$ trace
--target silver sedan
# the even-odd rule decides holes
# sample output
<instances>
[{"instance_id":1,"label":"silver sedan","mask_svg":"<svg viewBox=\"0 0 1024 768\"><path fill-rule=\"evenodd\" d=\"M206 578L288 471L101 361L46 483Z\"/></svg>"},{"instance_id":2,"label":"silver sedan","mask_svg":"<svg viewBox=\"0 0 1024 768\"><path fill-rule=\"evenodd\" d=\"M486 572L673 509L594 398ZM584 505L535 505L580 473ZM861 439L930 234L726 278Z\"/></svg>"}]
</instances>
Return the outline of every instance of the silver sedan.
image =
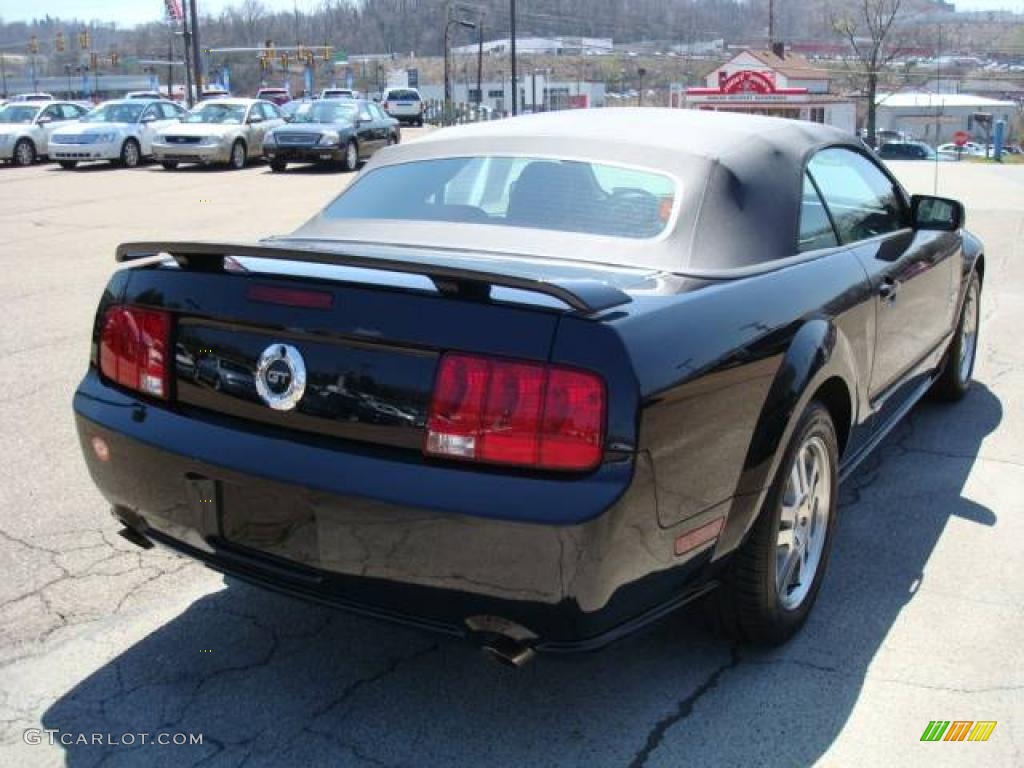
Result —
<instances>
[{"instance_id":1,"label":"silver sedan","mask_svg":"<svg viewBox=\"0 0 1024 768\"><path fill-rule=\"evenodd\" d=\"M184 117L180 123L170 126L159 134L153 142L154 158L167 169L175 169L179 163L225 164L234 169L242 169L248 160L262 157L264 136L271 129L284 124L284 118L277 106L265 100L234 98L219 98L202 102Z\"/></svg>"}]
</instances>

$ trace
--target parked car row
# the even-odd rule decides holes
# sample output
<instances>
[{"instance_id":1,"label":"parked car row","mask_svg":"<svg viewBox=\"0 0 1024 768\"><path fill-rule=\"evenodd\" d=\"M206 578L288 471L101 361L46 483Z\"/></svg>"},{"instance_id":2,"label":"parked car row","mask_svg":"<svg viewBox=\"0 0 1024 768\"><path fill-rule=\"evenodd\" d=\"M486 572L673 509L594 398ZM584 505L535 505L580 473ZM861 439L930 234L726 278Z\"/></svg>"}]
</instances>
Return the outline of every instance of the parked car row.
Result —
<instances>
[{"instance_id":1,"label":"parked car row","mask_svg":"<svg viewBox=\"0 0 1024 768\"><path fill-rule=\"evenodd\" d=\"M14 101L0 109L0 159L25 167L43 158L58 162L62 168L71 169L83 162L108 161L130 168L152 159L170 171L185 163L208 165L221 164L239 170L252 160L268 159L274 172L284 171L291 162L313 163L332 162L352 171L381 147L400 142L399 120L389 116L376 102L351 98L326 99L300 104L290 112L265 99L219 98L202 101L189 112L173 101L132 94L127 98L105 102L91 109L69 101Z\"/></svg>"}]
</instances>

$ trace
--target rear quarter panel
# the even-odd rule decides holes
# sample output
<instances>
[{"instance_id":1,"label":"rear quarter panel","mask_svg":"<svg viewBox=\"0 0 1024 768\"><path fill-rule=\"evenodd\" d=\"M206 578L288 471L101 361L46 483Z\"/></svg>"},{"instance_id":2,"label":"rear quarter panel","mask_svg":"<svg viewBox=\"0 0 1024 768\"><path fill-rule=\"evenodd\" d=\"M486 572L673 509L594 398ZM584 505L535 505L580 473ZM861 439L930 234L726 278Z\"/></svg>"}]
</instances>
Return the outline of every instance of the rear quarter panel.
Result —
<instances>
[{"instance_id":1,"label":"rear quarter panel","mask_svg":"<svg viewBox=\"0 0 1024 768\"><path fill-rule=\"evenodd\" d=\"M864 387L870 368L874 334L874 310L864 271L850 251L840 250L766 274L691 286L678 295L639 297L615 324L632 356L641 402L637 445L651 456L654 470L659 521L663 527L672 527L703 515L740 511L730 517L723 539L729 549L747 531L763 489L770 483L780 451L794 422L815 388L833 375L844 380L852 396L850 444L862 439L868 412Z\"/></svg>"}]
</instances>

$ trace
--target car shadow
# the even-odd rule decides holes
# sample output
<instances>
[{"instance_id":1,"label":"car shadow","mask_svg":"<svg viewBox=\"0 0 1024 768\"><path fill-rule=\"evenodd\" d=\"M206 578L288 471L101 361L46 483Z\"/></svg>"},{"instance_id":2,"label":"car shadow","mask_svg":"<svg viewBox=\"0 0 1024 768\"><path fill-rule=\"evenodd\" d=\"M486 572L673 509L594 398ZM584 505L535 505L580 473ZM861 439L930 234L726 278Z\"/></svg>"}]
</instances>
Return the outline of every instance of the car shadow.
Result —
<instances>
[{"instance_id":1,"label":"car shadow","mask_svg":"<svg viewBox=\"0 0 1024 768\"><path fill-rule=\"evenodd\" d=\"M265 172L272 175L346 175L350 174L354 175L355 172L348 172L343 169L340 163L336 162L318 162L316 163L299 163L289 164L287 168L284 172L273 172L268 166ZM356 170L361 169L364 163L362 161Z\"/></svg>"},{"instance_id":2,"label":"car shadow","mask_svg":"<svg viewBox=\"0 0 1024 768\"><path fill-rule=\"evenodd\" d=\"M465 642L351 616L259 590L232 580L103 666L51 705L42 716L44 727L71 733L203 733L203 744L178 747L65 745L67 765L135 764L143 753L147 763L267 766L375 763L379 765L457 766L757 764L808 765L822 757L844 727L860 695L869 668L904 608L914 601L932 552L952 517L994 527L995 513L960 495L984 439L1003 420L1000 400L980 383L955 407L929 402L921 403L843 488L837 541L825 585L802 633L774 651L737 648L706 630L698 607L685 609L661 624L598 653L569 657L542 657L520 671L489 664ZM941 435L942 454L930 447Z\"/></svg>"}]
</instances>

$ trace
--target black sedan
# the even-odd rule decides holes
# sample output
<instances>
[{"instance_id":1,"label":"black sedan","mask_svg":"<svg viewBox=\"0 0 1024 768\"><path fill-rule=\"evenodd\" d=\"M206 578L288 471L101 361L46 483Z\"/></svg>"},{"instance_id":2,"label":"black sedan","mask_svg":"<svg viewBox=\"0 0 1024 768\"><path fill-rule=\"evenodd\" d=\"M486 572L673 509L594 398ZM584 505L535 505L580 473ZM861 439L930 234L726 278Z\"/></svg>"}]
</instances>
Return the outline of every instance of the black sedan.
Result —
<instances>
[{"instance_id":1,"label":"black sedan","mask_svg":"<svg viewBox=\"0 0 1024 768\"><path fill-rule=\"evenodd\" d=\"M972 383L985 264L981 243L963 229L964 209L955 200L910 195L855 137L812 123L682 110L620 109L545 114L442 131L376 156L349 188L296 233L255 244L125 243L95 318L91 364L73 400L89 471L133 542L163 544L251 582L372 615L400 620L467 637L511 664L534 654L599 647L712 590L725 625L747 642L781 643L799 629L819 592L835 533L839 485L924 394L957 401ZM258 398L206 385L178 362L224 356L252 374Z\"/></svg>"},{"instance_id":2,"label":"black sedan","mask_svg":"<svg viewBox=\"0 0 1024 768\"><path fill-rule=\"evenodd\" d=\"M268 133L264 139L264 151L274 172L284 171L290 162L315 163L325 162L339 164L347 171L354 171L360 162L369 159L378 149L400 142L400 130L398 121L390 117L374 102L360 99L327 99L314 102L307 108L296 111L287 124Z\"/></svg>"}]
</instances>

